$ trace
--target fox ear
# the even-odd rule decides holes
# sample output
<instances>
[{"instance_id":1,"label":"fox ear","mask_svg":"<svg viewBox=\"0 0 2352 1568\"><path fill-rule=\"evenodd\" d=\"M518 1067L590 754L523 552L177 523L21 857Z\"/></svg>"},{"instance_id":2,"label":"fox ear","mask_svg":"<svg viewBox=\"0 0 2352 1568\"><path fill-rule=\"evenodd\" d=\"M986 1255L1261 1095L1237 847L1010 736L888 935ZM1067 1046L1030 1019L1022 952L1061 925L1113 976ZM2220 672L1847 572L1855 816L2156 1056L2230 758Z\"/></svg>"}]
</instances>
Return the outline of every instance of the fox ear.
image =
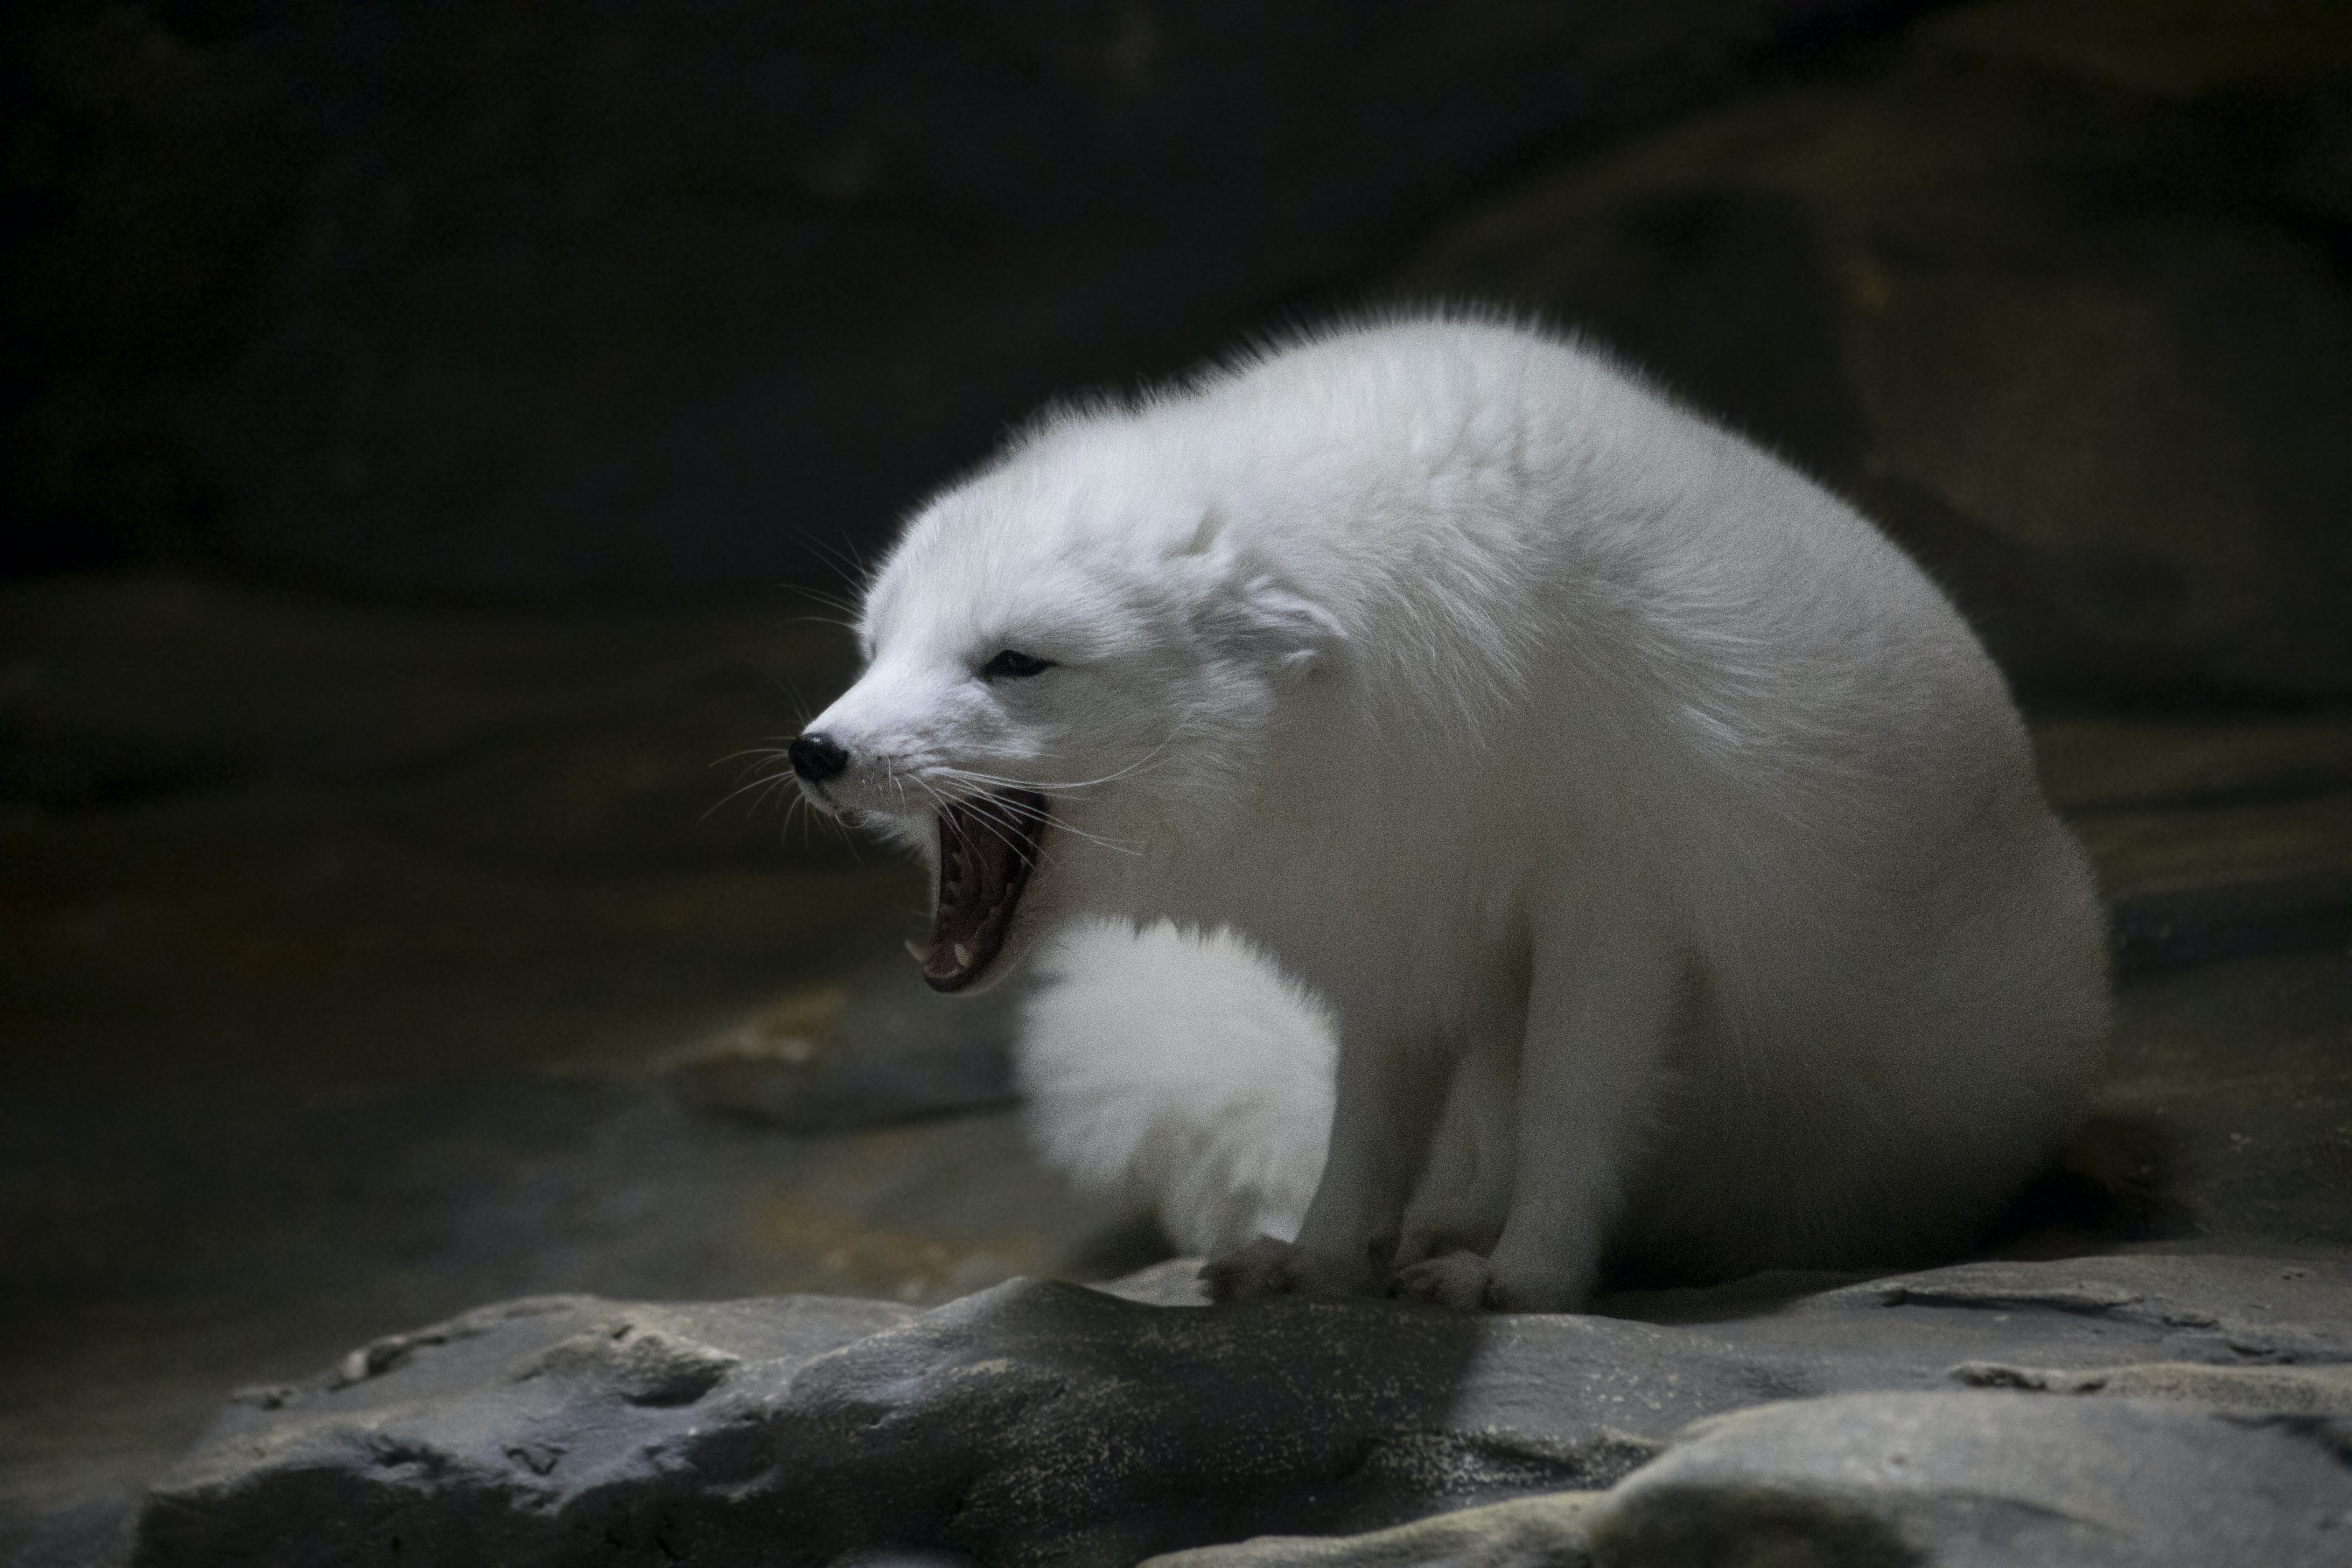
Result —
<instances>
[{"instance_id":1,"label":"fox ear","mask_svg":"<svg viewBox=\"0 0 2352 1568\"><path fill-rule=\"evenodd\" d=\"M1283 584L1228 528L1224 512L1213 501L1204 507L1182 545L1171 553L1189 561L1205 592L1194 622L1205 638L1234 654L1270 666L1286 676L1304 676L1320 666L1346 639L1339 621L1319 604Z\"/></svg>"},{"instance_id":2,"label":"fox ear","mask_svg":"<svg viewBox=\"0 0 2352 1568\"><path fill-rule=\"evenodd\" d=\"M1339 621L1325 608L1265 574L1254 574L1227 579L1202 618L1202 631L1213 640L1242 657L1268 665L1287 677L1303 677L1321 666L1347 639Z\"/></svg>"}]
</instances>

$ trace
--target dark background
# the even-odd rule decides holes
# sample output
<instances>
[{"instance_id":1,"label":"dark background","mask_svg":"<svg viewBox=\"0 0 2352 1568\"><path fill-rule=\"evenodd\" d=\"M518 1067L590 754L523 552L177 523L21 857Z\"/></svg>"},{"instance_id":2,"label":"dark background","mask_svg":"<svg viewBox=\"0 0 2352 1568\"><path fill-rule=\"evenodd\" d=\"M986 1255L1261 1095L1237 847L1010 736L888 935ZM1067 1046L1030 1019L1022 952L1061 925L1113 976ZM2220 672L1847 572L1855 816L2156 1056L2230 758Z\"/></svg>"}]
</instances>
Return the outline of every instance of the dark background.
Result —
<instances>
[{"instance_id":1,"label":"dark background","mask_svg":"<svg viewBox=\"0 0 2352 1568\"><path fill-rule=\"evenodd\" d=\"M11 324L26 352L15 420L16 499L38 522L10 552L21 564L82 564L171 552L364 589L499 595L740 594L750 582L836 574L833 547L866 548L901 510L1050 392L1170 371L1248 331L1370 287L1433 216L1574 132L1692 99L1801 38L1853 33L1890 7L1844 3L1289 5L1079 3L697 5L660 16L631 5L336 5L289 21L269 7L157 5L20 17L12 198L38 237L22 253Z\"/></svg>"},{"instance_id":2,"label":"dark background","mask_svg":"<svg viewBox=\"0 0 2352 1568\"><path fill-rule=\"evenodd\" d=\"M1496 300L1588 331L1879 513L1964 601L2030 697L2303 700L2352 683L2352 152L2344 10L2327 4L2024 3L1934 8L1874 0L1285 5L1086 0L975 5L718 3L656 15L633 5L15 6L7 25L6 566L15 572L157 563L369 596L520 602L738 598L776 582L837 584L912 505L1048 395L1159 377L1250 336L1381 301Z\"/></svg>"},{"instance_id":3,"label":"dark background","mask_svg":"<svg viewBox=\"0 0 2352 1568\"><path fill-rule=\"evenodd\" d=\"M0 17L0 1558L33 1565L110 1562L140 1491L237 1384L304 1375L367 1338L525 1291L698 1298L814 1289L938 1301L1020 1272L1104 1277L1166 1250L1127 1205L1070 1193L1026 1156L1004 1067L1009 997L961 1008L924 993L897 949L924 902L908 867L778 812L775 744L851 670L831 604L907 512L1047 396L1145 384L1257 336L1396 302L1477 301L1587 333L1864 506L1958 599L2026 705L2051 793L2098 865L2123 984L2116 1052L2090 1134L2011 1249L2196 1246L2279 1255L2352 1248L2352 8L2336 0L1494 0L698 4L46 4Z\"/></svg>"}]
</instances>

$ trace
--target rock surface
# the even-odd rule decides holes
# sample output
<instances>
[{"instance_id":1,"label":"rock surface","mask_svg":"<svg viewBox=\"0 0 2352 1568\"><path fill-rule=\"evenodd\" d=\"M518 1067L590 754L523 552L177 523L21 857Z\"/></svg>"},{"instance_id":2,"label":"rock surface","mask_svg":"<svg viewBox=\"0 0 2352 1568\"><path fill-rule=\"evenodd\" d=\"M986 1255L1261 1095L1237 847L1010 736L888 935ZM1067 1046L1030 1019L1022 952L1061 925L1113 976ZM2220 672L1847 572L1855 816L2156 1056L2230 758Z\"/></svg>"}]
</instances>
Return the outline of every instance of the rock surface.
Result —
<instances>
[{"instance_id":1,"label":"rock surface","mask_svg":"<svg viewBox=\"0 0 2352 1568\"><path fill-rule=\"evenodd\" d=\"M2352 1392L2352 1263L2112 1256L2046 1264L1982 1263L1815 1291L1801 1278L1643 1298L1650 1317L1466 1317L1383 1303L1288 1300L1230 1309L1158 1308L1079 1287L1019 1280L922 1313L889 1304L801 1298L676 1307L560 1297L510 1303L364 1347L307 1384L246 1391L194 1453L158 1483L140 1523L136 1561L147 1568L250 1562L344 1563L401 1556L527 1564L696 1561L824 1564L852 1552L940 1552L983 1562L1122 1565L1154 1552L1274 1533L1345 1534L1530 1494L1606 1492L1598 1504L1503 1516L1509 1530L1586 1531L1601 1563L1685 1563L1773 1542L1831 1562L1998 1561L2319 1563L2352 1537L2352 1468L2340 1416Z\"/></svg>"},{"instance_id":2,"label":"rock surface","mask_svg":"<svg viewBox=\"0 0 2352 1568\"><path fill-rule=\"evenodd\" d=\"M1714 1563L1835 1563L1841 1568L1980 1563L2011 1568L2201 1568L2237 1563L2315 1568L2343 1561L2352 1491L2341 1426L2268 1414L2253 1417L2130 1398L2093 1403L1878 1393L1769 1405L1692 1425L1660 1458L1607 1494L1572 1492L1472 1509L1363 1537L1273 1538L1157 1556L1145 1568L1681 1568Z\"/></svg>"},{"instance_id":3,"label":"rock surface","mask_svg":"<svg viewBox=\"0 0 2352 1568\"><path fill-rule=\"evenodd\" d=\"M1814 1563L1853 1568L1978 1563L2020 1568L2206 1568L2223 1563L2315 1568L2343 1561L2352 1491L2342 1428L2286 1416L2246 1417L2141 1400L2074 1403L1885 1393L1777 1404L1693 1424L1660 1458L1607 1494L1570 1493L1476 1508L1363 1537L1275 1538L1157 1556L1146 1568L1691 1568L1692 1564Z\"/></svg>"},{"instance_id":4,"label":"rock surface","mask_svg":"<svg viewBox=\"0 0 2352 1568\"><path fill-rule=\"evenodd\" d=\"M1606 1493L1559 1492L1467 1509L1367 1534L1340 1537L1267 1536L1238 1543L1186 1550L1149 1558L1143 1568L1591 1568L1590 1537L1592 1518L1606 1501Z\"/></svg>"}]
</instances>

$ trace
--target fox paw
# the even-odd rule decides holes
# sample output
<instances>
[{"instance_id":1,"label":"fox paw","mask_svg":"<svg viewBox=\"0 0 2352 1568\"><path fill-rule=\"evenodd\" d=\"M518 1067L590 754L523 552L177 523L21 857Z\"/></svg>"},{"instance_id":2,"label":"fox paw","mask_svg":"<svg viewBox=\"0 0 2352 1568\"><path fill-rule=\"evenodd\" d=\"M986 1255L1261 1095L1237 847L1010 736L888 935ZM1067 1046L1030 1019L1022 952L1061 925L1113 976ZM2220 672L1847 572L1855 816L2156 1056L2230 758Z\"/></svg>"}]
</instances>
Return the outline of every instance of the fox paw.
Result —
<instances>
[{"instance_id":1,"label":"fox paw","mask_svg":"<svg viewBox=\"0 0 2352 1568\"><path fill-rule=\"evenodd\" d=\"M1343 1266L1326 1256L1262 1235L1255 1240L1202 1267L1199 1276L1213 1300L1220 1302L1245 1300L1286 1294L1364 1294L1361 1281L1350 1279Z\"/></svg>"},{"instance_id":2,"label":"fox paw","mask_svg":"<svg viewBox=\"0 0 2352 1568\"><path fill-rule=\"evenodd\" d=\"M1458 1250L1399 1269L1391 1292L1401 1299L1426 1301L1456 1310L1506 1312L1559 1312L1581 1310L1590 1294L1588 1284L1557 1272L1517 1270L1471 1251Z\"/></svg>"},{"instance_id":3,"label":"fox paw","mask_svg":"<svg viewBox=\"0 0 2352 1568\"><path fill-rule=\"evenodd\" d=\"M1439 1257L1425 1258L1400 1269L1392 1282L1390 1293L1402 1300L1423 1301L1461 1310L1477 1310L1485 1309L1491 1271L1487 1258L1469 1250L1456 1250Z\"/></svg>"},{"instance_id":4,"label":"fox paw","mask_svg":"<svg viewBox=\"0 0 2352 1568\"><path fill-rule=\"evenodd\" d=\"M1405 1216L1392 1265L1399 1269L1454 1253L1468 1253L1483 1257L1493 1250L1502 1222L1486 1217L1483 1210L1467 1204L1448 1204L1416 1207Z\"/></svg>"}]
</instances>

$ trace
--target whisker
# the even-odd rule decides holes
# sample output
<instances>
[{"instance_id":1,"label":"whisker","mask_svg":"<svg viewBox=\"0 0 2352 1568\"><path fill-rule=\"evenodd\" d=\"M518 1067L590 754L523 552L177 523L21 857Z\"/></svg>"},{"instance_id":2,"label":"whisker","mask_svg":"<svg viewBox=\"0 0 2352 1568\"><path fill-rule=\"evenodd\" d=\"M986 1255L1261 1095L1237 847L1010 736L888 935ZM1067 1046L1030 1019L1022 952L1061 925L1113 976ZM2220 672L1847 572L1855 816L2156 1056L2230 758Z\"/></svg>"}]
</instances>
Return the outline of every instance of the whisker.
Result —
<instances>
[{"instance_id":1,"label":"whisker","mask_svg":"<svg viewBox=\"0 0 2352 1568\"><path fill-rule=\"evenodd\" d=\"M710 762L707 766L713 767L745 757L751 757L764 760L772 760L787 758L789 754L787 748L779 746L764 746L740 750L722 756Z\"/></svg>"},{"instance_id":2,"label":"whisker","mask_svg":"<svg viewBox=\"0 0 2352 1568\"><path fill-rule=\"evenodd\" d=\"M1009 836L1006 828L1020 826L1017 816L991 808L994 803L982 796L978 801L969 798L956 803L966 805L970 814L990 827L1001 840L1018 853L1025 847ZM1144 853L1141 840L1116 840L1076 827L1059 816L1048 816L1049 825L1111 852L1137 856ZM1042 859L1051 862L1052 857L1042 838L1034 852ZM940 798L935 790L930 792L936 801Z\"/></svg>"},{"instance_id":3,"label":"whisker","mask_svg":"<svg viewBox=\"0 0 2352 1568\"><path fill-rule=\"evenodd\" d=\"M1033 847L1007 832L1008 823L1002 822L981 804L988 797L980 797L979 801L966 799L951 803L966 806L970 816L975 818L1017 857L1033 857L1042 864L1054 864L1053 858L1041 842ZM918 777L916 783L940 805L943 815L950 804L925 781Z\"/></svg>"},{"instance_id":4,"label":"whisker","mask_svg":"<svg viewBox=\"0 0 2352 1568\"><path fill-rule=\"evenodd\" d=\"M760 775L729 792L702 814L700 820L708 820L710 816L741 795L755 788L767 789L792 779L793 775L788 772ZM756 797L753 804L755 810L759 802Z\"/></svg>"},{"instance_id":5,"label":"whisker","mask_svg":"<svg viewBox=\"0 0 2352 1568\"><path fill-rule=\"evenodd\" d=\"M1068 794L1131 776L1154 762L1173 743L1186 726L1180 721L1164 739L1143 757L1114 773L1093 779L1063 784L1051 784L940 765L929 770L936 773L1003 787L1025 789L1043 794Z\"/></svg>"},{"instance_id":6,"label":"whisker","mask_svg":"<svg viewBox=\"0 0 2352 1568\"><path fill-rule=\"evenodd\" d=\"M1139 839L1114 839L1075 827L1065 821L1055 819L1054 826L1073 836L1092 843L1108 851L1137 857L1145 854L1145 841Z\"/></svg>"},{"instance_id":7,"label":"whisker","mask_svg":"<svg viewBox=\"0 0 2352 1568\"><path fill-rule=\"evenodd\" d=\"M803 597L812 600L827 608L847 615L855 616L860 613L860 607L846 598L824 589L803 585L794 590Z\"/></svg>"},{"instance_id":8,"label":"whisker","mask_svg":"<svg viewBox=\"0 0 2352 1568\"><path fill-rule=\"evenodd\" d=\"M813 825L822 822L838 833L854 858L862 864L858 839L839 816L819 812L806 795L795 791L787 805L786 815L780 840L787 837L795 815L806 808L805 815L801 816L803 849L809 847Z\"/></svg>"},{"instance_id":9,"label":"whisker","mask_svg":"<svg viewBox=\"0 0 2352 1568\"><path fill-rule=\"evenodd\" d=\"M859 629L856 622L823 615L809 614L784 617L783 624L788 625L815 624L835 627L855 635Z\"/></svg>"},{"instance_id":10,"label":"whisker","mask_svg":"<svg viewBox=\"0 0 2352 1568\"><path fill-rule=\"evenodd\" d=\"M1015 778L986 774L936 764L927 771L934 777L955 783L982 786L980 794L992 794L1015 790L1058 797L1066 797L1075 794L1078 786L1058 785Z\"/></svg>"}]
</instances>

